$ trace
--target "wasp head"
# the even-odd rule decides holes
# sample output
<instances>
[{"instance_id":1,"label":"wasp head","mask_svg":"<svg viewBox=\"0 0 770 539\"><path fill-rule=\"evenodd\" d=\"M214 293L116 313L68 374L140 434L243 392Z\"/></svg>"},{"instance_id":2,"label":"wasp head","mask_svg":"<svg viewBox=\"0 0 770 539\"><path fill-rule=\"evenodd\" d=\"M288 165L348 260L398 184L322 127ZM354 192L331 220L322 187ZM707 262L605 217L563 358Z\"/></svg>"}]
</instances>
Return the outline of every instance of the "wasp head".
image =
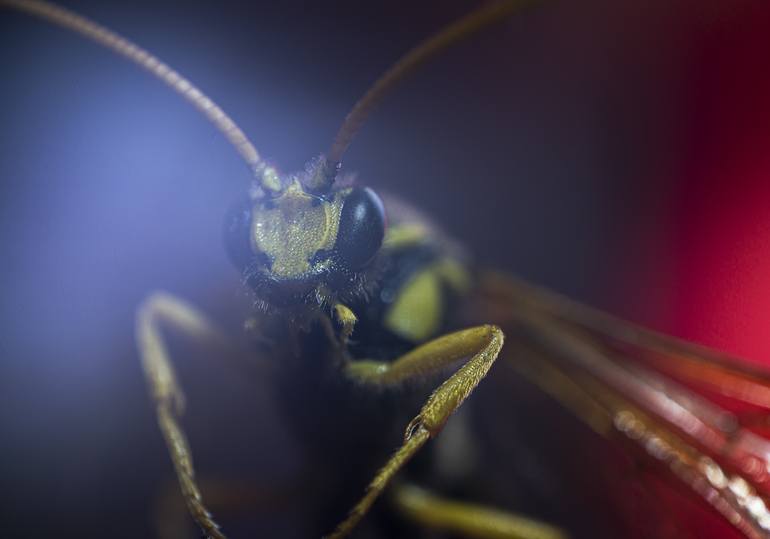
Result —
<instances>
[{"instance_id":1,"label":"wasp head","mask_svg":"<svg viewBox=\"0 0 770 539\"><path fill-rule=\"evenodd\" d=\"M359 187L341 187L320 195L306 188L299 179L293 179L278 194L253 196L235 206L226 217L226 246L231 259L242 272L245 282L255 293L258 305L267 309L301 308L349 299L364 292L383 239L385 228L385 215L381 200L371 189Z\"/></svg>"}]
</instances>

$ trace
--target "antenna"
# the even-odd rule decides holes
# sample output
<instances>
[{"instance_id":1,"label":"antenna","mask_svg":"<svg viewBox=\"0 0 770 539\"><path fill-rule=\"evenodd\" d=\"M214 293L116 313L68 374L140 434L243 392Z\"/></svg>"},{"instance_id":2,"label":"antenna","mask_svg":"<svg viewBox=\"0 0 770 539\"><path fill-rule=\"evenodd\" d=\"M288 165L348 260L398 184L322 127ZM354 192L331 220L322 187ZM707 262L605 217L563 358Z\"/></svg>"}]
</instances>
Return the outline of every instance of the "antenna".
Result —
<instances>
[{"instance_id":1,"label":"antenna","mask_svg":"<svg viewBox=\"0 0 770 539\"><path fill-rule=\"evenodd\" d=\"M190 103L219 130L240 155L252 172L260 185L265 191L277 192L281 190L281 184L277 172L263 161L252 143L234 121L215 103L191 82L149 52L105 27L71 11L41 0L0 0L0 6L6 6L38 17L88 38L136 64L159 79Z\"/></svg>"},{"instance_id":2,"label":"antenna","mask_svg":"<svg viewBox=\"0 0 770 539\"><path fill-rule=\"evenodd\" d=\"M356 103L343 122L326 157L322 158L312 177L308 181L308 187L317 192L324 192L330 190L340 167L342 157L367 118L393 87L423 63L461 39L468 37L489 25L502 20L517 10L531 4L533 0L509 0L487 4L468 14L422 42L403 56L384 73L379 78Z\"/></svg>"}]
</instances>

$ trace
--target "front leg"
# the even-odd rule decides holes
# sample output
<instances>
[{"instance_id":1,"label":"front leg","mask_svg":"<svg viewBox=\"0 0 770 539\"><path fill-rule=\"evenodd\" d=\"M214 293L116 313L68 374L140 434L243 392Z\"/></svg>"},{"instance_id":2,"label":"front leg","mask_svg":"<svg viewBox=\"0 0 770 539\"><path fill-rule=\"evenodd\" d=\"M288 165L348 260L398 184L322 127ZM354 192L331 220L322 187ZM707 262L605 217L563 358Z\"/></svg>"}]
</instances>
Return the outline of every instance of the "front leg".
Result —
<instances>
[{"instance_id":1,"label":"front leg","mask_svg":"<svg viewBox=\"0 0 770 539\"><path fill-rule=\"evenodd\" d=\"M185 435L177 419L184 409L184 395L178 384L161 331L161 325L170 326L198 340L222 344L226 341L218 329L196 310L173 296L163 293L155 293L144 302L137 312L136 337L142 363L151 394L156 406L157 419L171 457L184 499L192 516L208 538L226 539L204 505L194 474L191 451Z\"/></svg>"},{"instance_id":2,"label":"front leg","mask_svg":"<svg viewBox=\"0 0 770 539\"><path fill-rule=\"evenodd\" d=\"M340 335L340 339L343 349L345 349L357 321L357 317L350 308L340 303L336 303L333 308L334 321L341 326Z\"/></svg>"},{"instance_id":3,"label":"front leg","mask_svg":"<svg viewBox=\"0 0 770 539\"><path fill-rule=\"evenodd\" d=\"M463 359L470 358L432 393L417 416L407 425L404 443L377 474L368 487L365 495L351 511L349 515L329 537L334 538L345 537L352 531L393 477L431 437L437 436L450 416L463 402L485 376L497 357L503 344L504 335L497 326L486 325L460 331L443 336L418 347L391 363L376 361L354 361L346 365L346 374L362 383L381 386L396 385L408 380L433 374L458 363Z\"/></svg>"}]
</instances>

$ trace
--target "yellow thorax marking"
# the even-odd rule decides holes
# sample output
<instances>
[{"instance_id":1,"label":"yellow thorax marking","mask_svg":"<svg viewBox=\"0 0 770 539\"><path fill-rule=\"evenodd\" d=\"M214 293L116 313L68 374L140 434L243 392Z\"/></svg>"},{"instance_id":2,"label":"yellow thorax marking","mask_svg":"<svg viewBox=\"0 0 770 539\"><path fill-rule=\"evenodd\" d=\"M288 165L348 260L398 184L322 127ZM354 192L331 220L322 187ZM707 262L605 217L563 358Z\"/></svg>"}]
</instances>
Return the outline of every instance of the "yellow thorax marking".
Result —
<instances>
[{"instance_id":1,"label":"yellow thorax marking","mask_svg":"<svg viewBox=\"0 0 770 539\"><path fill-rule=\"evenodd\" d=\"M441 325L445 308L445 297L441 287L447 285L458 294L464 293L469 286L470 278L466 269L459 263L449 258L443 258L429 265L417 273L401 288L395 301L386 314L384 321L385 327L403 338L415 343L422 342L436 335Z\"/></svg>"},{"instance_id":2,"label":"yellow thorax marking","mask_svg":"<svg viewBox=\"0 0 770 539\"><path fill-rule=\"evenodd\" d=\"M383 244L384 247L394 249L408 246L425 241L428 234L426 227L418 223L412 223L408 224L401 224L388 227L385 236Z\"/></svg>"},{"instance_id":3,"label":"yellow thorax marking","mask_svg":"<svg viewBox=\"0 0 770 539\"><path fill-rule=\"evenodd\" d=\"M252 240L257 248L269 256L273 261L271 273L279 278L297 278L305 274L311 269L309 261L316 252L333 247L337 236L342 202L342 197L338 195L331 201L320 201L305 192L296 180L286 190L283 194L274 200L275 207L270 209L255 209L252 221Z\"/></svg>"}]
</instances>

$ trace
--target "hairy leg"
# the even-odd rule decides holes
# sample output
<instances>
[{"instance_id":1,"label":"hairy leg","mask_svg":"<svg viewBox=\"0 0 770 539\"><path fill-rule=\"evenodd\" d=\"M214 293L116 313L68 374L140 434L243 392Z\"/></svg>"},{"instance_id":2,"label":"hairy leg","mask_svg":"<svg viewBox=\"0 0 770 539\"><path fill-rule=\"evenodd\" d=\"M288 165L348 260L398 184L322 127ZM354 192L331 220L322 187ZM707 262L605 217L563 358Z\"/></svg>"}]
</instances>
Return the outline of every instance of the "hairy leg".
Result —
<instances>
[{"instance_id":1,"label":"hairy leg","mask_svg":"<svg viewBox=\"0 0 770 539\"><path fill-rule=\"evenodd\" d=\"M329 537L334 538L344 537L352 531L393 477L431 437L437 436L450 416L463 402L485 376L497 357L503 344L504 336L499 327L487 325L463 330L443 336L418 347L391 363L365 360L350 362L346 368L347 374L362 383L376 386L397 385L409 380L439 372L465 360L461 367L437 388L428 399L418 414L407 426L403 444L377 474L369 485L364 496Z\"/></svg>"},{"instance_id":2,"label":"hairy leg","mask_svg":"<svg viewBox=\"0 0 770 539\"><path fill-rule=\"evenodd\" d=\"M178 384L161 331L162 326L174 328L195 339L220 344L226 342L220 331L198 311L180 300L166 293L154 293L141 305L137 313L136 337L142 363L152 398L156 406L157 419L170 454L185 502L193 518L209 538L224 539L224 536L204 505L194 472L190 447L178 420L184 408L184 395Z\"/></svg>"}]
</instances>

